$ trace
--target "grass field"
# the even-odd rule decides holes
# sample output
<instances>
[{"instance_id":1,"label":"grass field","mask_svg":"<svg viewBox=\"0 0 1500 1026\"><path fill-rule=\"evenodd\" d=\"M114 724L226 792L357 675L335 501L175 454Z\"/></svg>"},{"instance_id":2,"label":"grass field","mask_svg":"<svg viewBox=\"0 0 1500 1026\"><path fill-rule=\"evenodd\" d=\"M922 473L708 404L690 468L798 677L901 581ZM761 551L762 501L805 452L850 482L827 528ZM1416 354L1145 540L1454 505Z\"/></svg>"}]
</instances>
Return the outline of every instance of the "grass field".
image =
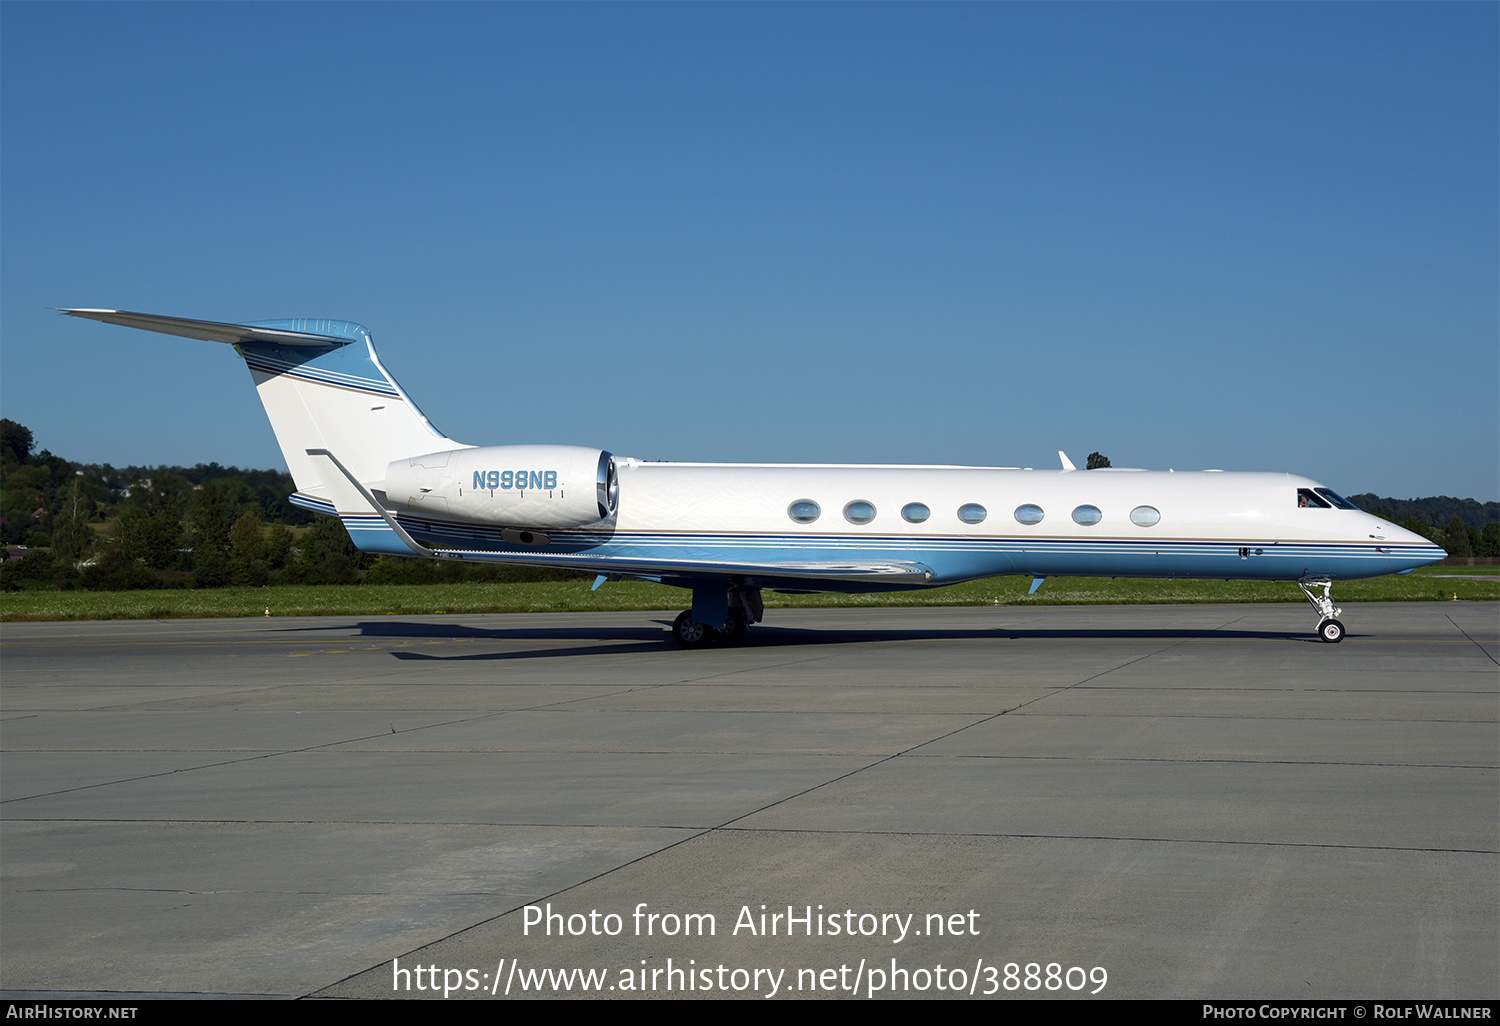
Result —
<instances>
[{"instance_id":1,"label":"grass field","mask_svg":"<svg viewBox=\"0 0 1500 1026\"><path fill-rule=\"evenodd\" d=\"M267 616L357 615L563 611L676 610L691 604L687 591L643 582L611 582L592 592L586 580L558 582L499 584L305 586L109 592L16 592L0 594L0 620L87 620ZM1035 596L1027 596L1030 579L1009 577L919 591L857 595L783 595L765 592L766 608L892 606L1304 602L1299 588L1289 582L1049 578ZM1410 575L1336 583L1333 594L1340 604L1377 601L1500 600L1498 567L1433 567Z\"/></svg>"}]
</instances>

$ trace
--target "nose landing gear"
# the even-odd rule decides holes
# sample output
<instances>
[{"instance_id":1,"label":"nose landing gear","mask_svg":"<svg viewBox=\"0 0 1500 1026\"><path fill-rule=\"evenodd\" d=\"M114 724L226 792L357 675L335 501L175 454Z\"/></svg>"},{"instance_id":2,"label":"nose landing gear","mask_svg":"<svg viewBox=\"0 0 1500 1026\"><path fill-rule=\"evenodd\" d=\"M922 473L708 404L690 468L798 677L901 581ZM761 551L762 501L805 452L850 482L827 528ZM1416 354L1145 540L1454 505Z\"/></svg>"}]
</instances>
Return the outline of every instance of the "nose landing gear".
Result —
<instances>
[{"instance_id":1,"label":"nose landing gear","mask_svg":"<svg viewBox=\"0 0 1500 1026\"><path fill-rule=\"evenodd\" d=\"M1343 611L1334 605L1330 595L1332 579L1327 577L1306 577L1298 580L1298 586L1320 617L1316 631L1321 640L1328 643L1337 643L1343 639L1345 632L1344 624L1337 618ZM1322 587L1322 595L1315 594L1313 588Z\"/></svg>"}]
</instances>

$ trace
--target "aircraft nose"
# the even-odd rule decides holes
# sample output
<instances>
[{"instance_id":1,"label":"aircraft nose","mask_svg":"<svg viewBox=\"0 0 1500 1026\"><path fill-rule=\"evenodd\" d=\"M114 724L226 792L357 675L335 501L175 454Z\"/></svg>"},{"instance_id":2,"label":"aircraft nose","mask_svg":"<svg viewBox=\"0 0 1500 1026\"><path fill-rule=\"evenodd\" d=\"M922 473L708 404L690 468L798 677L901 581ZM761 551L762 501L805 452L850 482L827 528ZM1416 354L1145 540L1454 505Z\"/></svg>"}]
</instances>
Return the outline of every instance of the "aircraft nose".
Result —
<instances>
[{"instance_id":1,"label":"aircraft nose","mask_svg":"<svg viewBox=\"0 0 1500 1026\"><path fill-rule=\"evenodd\" d=\"M1412 560L1410 564L1412 568L1438 561L1448 556L1446 550L1427 537L1398 526L1387 526L1383 532L1388 543L1403 548L1406 554L1410 554Z\"/></svg>"},{"instance_id":2,"label":"aircraft nose","mask_svg":"<svg viewBox=\"0 0 1500 1026\"><path fill-rule=\"evenodd\" d=\"M1401 544L1426 546L1436 548L1443 552L1443 558L1448 554L1429 538L1402 527L1395 527L1393 531L1388 528L1385 533L1389 539Z\"/></svg>"}]
</instances>

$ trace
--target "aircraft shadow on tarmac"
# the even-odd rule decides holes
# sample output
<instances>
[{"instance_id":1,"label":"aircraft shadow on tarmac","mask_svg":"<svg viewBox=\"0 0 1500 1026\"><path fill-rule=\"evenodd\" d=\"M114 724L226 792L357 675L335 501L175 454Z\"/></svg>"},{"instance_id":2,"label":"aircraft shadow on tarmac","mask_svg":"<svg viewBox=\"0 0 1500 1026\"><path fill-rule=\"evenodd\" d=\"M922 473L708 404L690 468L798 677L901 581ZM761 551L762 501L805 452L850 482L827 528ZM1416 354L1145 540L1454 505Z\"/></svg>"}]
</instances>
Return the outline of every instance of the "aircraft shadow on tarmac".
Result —
<instances>
[{"instance_id":1,"label":"aircraft shadow on tarmac","mask_svg":"<svg viewBox=\"0 0 1500 1026\"><path fill-rule=\"evenodd\" d=\"M527 659L637 652L644 648L675 648L668 620L655 621L662 626L616 627L588 624L540 627L490 628L460 624L381 620L356 623L361 638L429 640L537 641L558 643L555 647L457 655L441 655L407 651L391 652L394 659L422 661L466 661ZM1251 639L1319 643L1314 635L1295 631L1167 628L1155 629L1031 629L997 628L976 629L924 628L819 629L761 625L751 629L739 643L722 649L711 647L701 651L922 641L1002 640L1015 642L1065 640L1136 640L1159 641Z\"/></svg>"}]
</instances>

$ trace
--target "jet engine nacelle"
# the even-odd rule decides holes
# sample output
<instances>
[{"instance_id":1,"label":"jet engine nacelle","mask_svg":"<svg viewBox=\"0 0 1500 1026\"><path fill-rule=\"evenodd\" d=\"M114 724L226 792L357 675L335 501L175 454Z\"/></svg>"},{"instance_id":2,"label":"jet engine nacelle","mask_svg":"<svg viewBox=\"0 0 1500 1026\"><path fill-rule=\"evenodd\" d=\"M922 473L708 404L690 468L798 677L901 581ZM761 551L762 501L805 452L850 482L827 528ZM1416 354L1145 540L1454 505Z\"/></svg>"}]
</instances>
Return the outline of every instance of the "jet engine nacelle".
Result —
<instances>
[{"instance_id":1,"label":"jet engine nacelle","mask_svg":"<svg viewBox=\"0 0 1500 1026\"><path fill-rule=\"evenodd\" d=\"M608 518L615 512L618 489L613 455L599 449L557 445L517 445L459 449L413 457L388 464L384 491L389 505L397 510L440 518L455 517L516 528L553 529L584 527Z\"/></svg>"}]
</instances>

